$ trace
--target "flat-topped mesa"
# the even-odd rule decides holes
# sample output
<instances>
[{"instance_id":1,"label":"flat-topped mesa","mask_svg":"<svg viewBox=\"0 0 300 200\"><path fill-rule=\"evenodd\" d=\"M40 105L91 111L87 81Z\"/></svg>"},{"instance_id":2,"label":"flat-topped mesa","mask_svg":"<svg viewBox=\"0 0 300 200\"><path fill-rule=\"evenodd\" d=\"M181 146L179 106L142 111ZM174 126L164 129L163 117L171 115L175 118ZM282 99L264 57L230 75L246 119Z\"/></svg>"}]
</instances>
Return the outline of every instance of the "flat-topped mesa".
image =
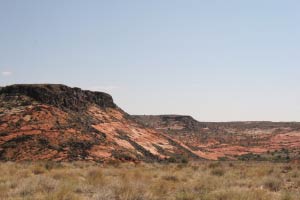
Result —
<instances>
[{"instance_id":1,"label":"flat-topped mesa","mask_svg":"<svg viewBox=\"0 0 300 200\"><path fill-rule=\"evenodd\" d=\"M179 129L189 130L193 130L199 127L199 122L194 119L193 117L186 115L133 115L132 117L138 122L151 127L154 128L160 127L160 129L167 129L171 130L181 128Z\"/></svg>"},{"instance_id":2,"label":"flat-topped mesa","mask_svg":"<svg viewBox=\"0 0 300 200\"><path fill-rule=\"evenodd\" d=\"M59 108L64 109L68 109L78 111L88 108L86 107L91 104L95 104L103 108L115 108L117 107L112 98L109 94L101 92L95 92L86 90L82 90L79 88L72 88L64 85L58 84L15 84L17 85L12 85L4 87L0 89L0 95L6 95L10 96L21 95L25 95L39 102L52 105Z\"/></svg>"}]
</instances>

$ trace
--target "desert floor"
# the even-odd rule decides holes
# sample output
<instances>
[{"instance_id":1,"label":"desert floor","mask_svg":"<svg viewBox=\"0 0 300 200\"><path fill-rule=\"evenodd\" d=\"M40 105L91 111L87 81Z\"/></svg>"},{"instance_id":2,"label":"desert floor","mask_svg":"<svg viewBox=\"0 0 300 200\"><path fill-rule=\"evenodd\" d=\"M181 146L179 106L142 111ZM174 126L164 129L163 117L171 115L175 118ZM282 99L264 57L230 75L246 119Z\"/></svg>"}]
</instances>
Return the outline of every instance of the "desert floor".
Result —
<instances>
[{"instance_id":1,"label":"desert floor","mask_svg":"<svg viewBox=\"0 0 300 200\"><path fill-rule=\"evenodd\" d=\"M206 162L191 162L187 164L144 164L122 163L100 164L84 162L63 163L47 162L23 162L19 163L9 162L4 162L0 163L0 199L26 199L30 200L37 199L70 200L84 199L99 200L110 200L114 199L125 200L145 200L150 199L165 200L265 200L296 200L300 199L300 164L260 162Z\"/></svg>"}]
</instances>

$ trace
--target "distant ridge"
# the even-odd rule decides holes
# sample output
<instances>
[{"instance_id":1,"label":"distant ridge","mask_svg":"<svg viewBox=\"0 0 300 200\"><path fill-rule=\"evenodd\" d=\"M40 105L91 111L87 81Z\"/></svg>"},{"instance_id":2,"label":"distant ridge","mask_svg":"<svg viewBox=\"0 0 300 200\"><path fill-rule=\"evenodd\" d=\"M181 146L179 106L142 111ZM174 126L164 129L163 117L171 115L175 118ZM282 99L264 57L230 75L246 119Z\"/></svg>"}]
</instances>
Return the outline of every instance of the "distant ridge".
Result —
<instances>
[{"instance_id":1,"label":"distant ridge","mask_svg":"<svg viewBox=\"0 0 300 200\"><path fill-rule=\"evenodd\" d=\"M218 159L235 160L239 159L244 160L260 160L281 161L300 160L300 122L281 122L259 121L229 122L199 122L190 116L180 115L133 115L132 117L139 123L143 124L158 131L164 132L174 139L181 141L190 148L199 156L208 159L216 160Z\"/></svg>"}]
</instances>

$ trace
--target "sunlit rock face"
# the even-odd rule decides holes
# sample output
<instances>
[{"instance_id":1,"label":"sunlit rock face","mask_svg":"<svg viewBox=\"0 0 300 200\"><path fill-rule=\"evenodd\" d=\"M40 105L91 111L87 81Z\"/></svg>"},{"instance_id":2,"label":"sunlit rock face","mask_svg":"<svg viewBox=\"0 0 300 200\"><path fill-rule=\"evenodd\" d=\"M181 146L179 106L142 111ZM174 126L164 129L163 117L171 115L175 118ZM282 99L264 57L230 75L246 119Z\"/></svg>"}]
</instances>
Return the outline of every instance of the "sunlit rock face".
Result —
<instances>
[{"instance_id":1,"label":"sunlit rock face","mask_svg":"<svg viewBox=\"0 0 300 200\"><path fill-rule=\"evenodd\" d=\"M299 160L300 156L300 123L294 122L266 122L268 121L257 122L199 122L189 116L171 115L158 115L154 116L148 115L138 115L136 116L132 116L135 120L149 127L165 133L174 140L181 141L183 146L184 145L190 148L193 153L200 157L211 160L225 159L228 160L259 160L282 161L286 162Z\"/></svg>"},{"instance_id":2,"label":"sunlit rock face","mask_svg":"<svg viewBox=\"0 0 300 200\"><path fill-rule=\"evenodd\" d=\"M137 162L141 161L152 162L152 161L163 162L172 157L179 157L183 156L193 159L200 159L196 154L192 153L190 149L183 146L177 141L164 134L135 121L126 113L116 105L110 95L105 93L88 91L77 88L73 88L63 85L47 84L11 85L0 89L0 160L13 160L17 161L26 160L51 160L60 161L87 160L99 162L104 162L112 160L116 160Z\"/></svg>"}]
</instances>

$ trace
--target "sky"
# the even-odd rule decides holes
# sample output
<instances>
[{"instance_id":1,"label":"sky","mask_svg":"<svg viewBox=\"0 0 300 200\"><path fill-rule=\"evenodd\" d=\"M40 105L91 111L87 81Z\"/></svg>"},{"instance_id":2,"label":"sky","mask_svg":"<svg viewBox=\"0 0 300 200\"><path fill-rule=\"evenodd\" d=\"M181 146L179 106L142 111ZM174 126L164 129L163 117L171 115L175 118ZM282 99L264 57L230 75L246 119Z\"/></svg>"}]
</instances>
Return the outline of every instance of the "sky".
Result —
<instances>
[{"instance_id":1,"label":"sky","mask_svg":"<svg viewBox=\"0 0 300 200\"><path fill-rule=\"evenodd\" d=\"M201 121L300 121L300 11L300 0L253 0L249 1L231 0L72 0L0 0L0 86L21 83L59 83L91 90L107 92L112 95L115 101L122 109L131 114L175 114L190 115Z\"/></svg>"}]
</instances>

